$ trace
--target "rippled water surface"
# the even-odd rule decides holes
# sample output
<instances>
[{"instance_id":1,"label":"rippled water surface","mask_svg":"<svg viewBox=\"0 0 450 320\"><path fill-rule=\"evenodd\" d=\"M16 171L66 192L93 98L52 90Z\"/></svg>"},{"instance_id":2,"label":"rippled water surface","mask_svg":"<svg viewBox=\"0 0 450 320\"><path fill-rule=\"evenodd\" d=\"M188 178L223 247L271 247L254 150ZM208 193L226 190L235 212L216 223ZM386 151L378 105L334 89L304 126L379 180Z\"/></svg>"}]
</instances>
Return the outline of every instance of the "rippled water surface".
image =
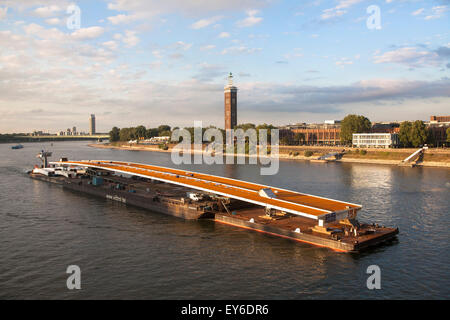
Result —
<instances>
[{"instance_id":1,"label":"rippled water surface","mask_svg":"<svg viewBox=\"0 0 450 320\"><path fill-rule=\"evenodd\" d=\"M359 219L401 228L397 242L358 255L341 253L208 221L187 221L64 190L60 187L29 179L23 172L39 161L34 157L42 147L53 151L55 160L64 155L72 159L108 159L133 161L173 167L169 153L138 152L89 148L85 142L58 142L52 146L48 143L27 143L22 150L11 150L8 144L0 144L0 298L79 299L99 298L158 299L311 299L316 298L349 299L450 298L449 220L450 194L450 170L430 168L402 168L391 166L353 164L310 164L306 162L280 161L280 172L274 176L261 176L257 165L187 165L182 168L257 182L360 204L364 206ZM69 291L66 287L66 267L73 264L79 265L82 271L82 291ZM368 290L366 286L366 268L374 263L381 268L381 290Z\"/></svg>"}]
</instances>

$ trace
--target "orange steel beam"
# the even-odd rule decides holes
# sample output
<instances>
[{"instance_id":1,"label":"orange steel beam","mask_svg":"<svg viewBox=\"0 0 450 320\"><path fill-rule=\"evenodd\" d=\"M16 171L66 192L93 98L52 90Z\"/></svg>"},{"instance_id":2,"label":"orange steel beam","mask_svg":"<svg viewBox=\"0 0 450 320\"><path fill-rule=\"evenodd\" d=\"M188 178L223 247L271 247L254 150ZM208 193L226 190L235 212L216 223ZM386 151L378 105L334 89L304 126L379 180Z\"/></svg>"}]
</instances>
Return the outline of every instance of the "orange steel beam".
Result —
<instances>
[{"instance_id":1,"label":"orange steel beam","mask_svg":"<svg viewBox=\"0 0 450 320\"><path fill-rule=\"evenodd\" d=\"M217 194L268 207L315 219L324 219L327 214L361 209L360 205L310 195L287 190L239 180L211 175L188 171L144 164L120 161L98 160L86 160L83 161L51 162L55 164L80 166L96 168L144 177L184 186L195 189ZM267 188L271 188L276 195L276 198L268 198L260 196L258 191Z\"/></svg>"}]
</instances>

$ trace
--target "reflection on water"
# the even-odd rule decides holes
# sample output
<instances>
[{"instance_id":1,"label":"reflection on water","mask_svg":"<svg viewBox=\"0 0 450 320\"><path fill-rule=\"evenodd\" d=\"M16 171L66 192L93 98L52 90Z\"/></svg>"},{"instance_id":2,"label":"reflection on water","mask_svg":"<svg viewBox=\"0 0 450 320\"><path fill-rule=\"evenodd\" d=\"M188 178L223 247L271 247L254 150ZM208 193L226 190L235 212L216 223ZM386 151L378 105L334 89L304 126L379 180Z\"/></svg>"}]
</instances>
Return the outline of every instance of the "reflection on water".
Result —
<instances>
[{"instance_id":1,"label":"reflection on water","mask_svg":"<svg viewBox=\"0 0 450 320\"><path fill-rule=\"evenodd\" d=\"M361 219L400 227L399 241L358 255L337 253L329 250L207 221L187 221L63 190L59 187L31 180L22 172L36 163L35 154L43 148L50 148L49 144L27 144L23 149L13 153L7 145L0 145L0 177L3 183L0 198L0 257L0 298L140 298L161 299L176 298L231 299L374 298L449 298L449 239L450 171L443 169L398 168L393 166L330 163L324 164L286 160L280 161L280 172L274 176L260 176L259 165L182 165L184 169L226 176L362 204ZM172 166L169 153L134 152L88 148L84 142L60 142L51 147L55 159L64 156L74 159L111 159ZM70 264L79 264L83 273L82 292L65 291L66 267ZM372 264L380 265L382 272L382 291L371 291L366 288L366 268Z\"/></svg>"},{"instance_id":2,"label":"reflection on water","mask_svg":"<svg viewBox=\"0 0 450 320\"><path fill-rule=\"evenodd\" d=\"M373 188L380 189L387 189L386 192L389 192L392 187L392 175L393 167L389 166L371 166L367 167L361 166L352 166L349 173L351 178L351 187L355 189L369 189Z\"/></svg>"}]
</instances>

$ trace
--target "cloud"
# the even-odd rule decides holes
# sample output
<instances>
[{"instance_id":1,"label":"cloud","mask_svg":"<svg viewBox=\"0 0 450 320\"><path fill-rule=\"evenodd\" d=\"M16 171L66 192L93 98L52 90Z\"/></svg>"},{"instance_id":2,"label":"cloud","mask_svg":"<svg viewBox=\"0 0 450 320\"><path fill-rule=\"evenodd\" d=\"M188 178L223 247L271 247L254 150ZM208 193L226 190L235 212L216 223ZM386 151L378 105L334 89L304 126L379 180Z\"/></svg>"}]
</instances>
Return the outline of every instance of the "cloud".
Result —
<instances>
[{"instance_id":1,"label":"cloud","mask_svg":"<svg viewBox=\"0 0 450 320\"><path fill-rule=\"evenodd\" d=\"M221 32L218 37L221 38L229 38L231 36L230 33L226 32Z\"/></svg>"},{"instance_id":2,"label":"cloud","mask_svg":"<svg viewBox=\"0 0 450 320\"><path fill-rule=\"evenodd\" d=\"M137 31L127 30L125 32L125 37L122 38L122 40L128 47L132 47L138 44L140 40L139 39L136 35Z\"/></svg>"},{"instance_id":3,"label":"cloud","mask_svg":"<svg viewBox=\"0 0 450 320\"><path fill-rule=\"evenodd\" d=\"M8 7L3 7L5 8L0 8L0 20L1 20L5 19L7 15Z\"/></svg>"},{"instance_id":4,"label":"cloud","mask_svg":"<svg viewBox=\"0 0 450 320\"><path fill-rule=\"evenodd\" d=\"M404 100L411 99L424 99L440 97L449 97L450 87L450 79L444 77L444 79L433 81L414 81L387 79L376 79L359 81L348 85L338 86L309 86L287 85L272 83L257 83L247 84L239 87L241 92L252 92L251 99L244 102L250 109L255 110L268 112L275 110L278 112L298 112L327 113L338 112L342 109L347 108L349 104L362 103L366 103L379 104L383 102L398 103Z\"/></svg>"},{"instance_id":5,"label":"cloud","mask_svg":"<svg viewBox=\"0 0 450 320\"><path fill-rule=\"evenodd\" d=\"M56 5L49 5L51 6L46 6L37 8L33 11L34 15L35 15L42 18L46 18L54 16L58 14L63 10L60 6Z\"/></svg>"},{"instance_id":6,"label":"cloud","mask_svg":"<svg viewBox=\"0 0 450 320\"><path fill-rule=\"evenodd\" d=\"M71 35L74 39L79 40L93 39L97 38L103 34L104 32L104 27L94 26L93 27L83 28L77 30L72 33Z\"/></svg>"},{"instance_id":7,"label":"cloud","mask_svg":"<svg viewBox=\"0 0 450 320\"><path fill-rule=\"evenodd\" d=\"M233 47L226 48L220 53L224 55L227 54L236 54L234 55L241 54L250 54L261 51L263 49L261 48L250 48L246 46L231 46Z\"/></svg>"},{"instance_id":8,"label":"cloud","mask_svg":"<svg viewBox=\"0 0 450 320\"><path fill-rule=\"evenodd\" d=\"M171 45L170 47L177 50L181 50L185 51L189 50L192 46L192 43L186 43L182 41L177 41L177 42Z\"/></svg>"},{"instance_id":9,"label":"cloud","mask_svg":"<svg viewBox=\"0 0 450 320\"><path fill-rule=\"evenodd\" d=\"M424 10L424 8L421 8L411 13L414 17L415 16L422 14Z\"/></svg>"},{"instance_id":10,"label":"cloud","mask_svg":"<svg viewBox=\"0 0 450 320\"><path fill-rule=\"evenodd\" d=\"M211 44L210 45L206 45L201 47L200 50L204 51L211 50L215 48L216 48L216 46Z\"/></svg>"},{"instance_id":11,"label":"cloud","mask_svg":"<svg viewBox=\"0 0 450 320\"><path fill-rule=\"evenodd\" d=\"M339 17L347 13L347 9L352 6L361 2L363 0L340 0L336 6L335 7L323 10L323 12L320 16L321 20L328 20L330 19Z\"/></svg>"},{"instance_id":12,"label":"cloud","mask_svg":"<svg viewBox=\"0 0 450 320\"><path fill-rule=\"evenodd\" d=\"M300 48L294 48L292 52L290 53L285 54L284 57L285 59L300 58L304 56L304 54L300 52L303 50Z\"/></svg>"},{"instance_id":13,"label":"cloud","mask_svg":"<svg viewBox=\"0 0 450 320\"><path fill-rule=\"evenodd\" d=\"M248 10L247 13L247 18L244 19L237 22L237 26L240 27L250 27L260 23L263 19L262 17L258 17L256 16L259 12L259 10Z\"/></svg>"},{"instance_id":14,"label":"cloud","mask_svg":"<svg viewBox=\"0 0 450 320\"><path fill-rule=\"evenodd\" d=\"M238 8L248 9L253 8L261 8L272 2L269 0L198 0L194 1L176 0L167 0L163 1L157 0L148 0L144 1L140 0L112 0L108 5L108 9L123 12L141 13L146 17L162 14L177 12L189 16L198 16L206 13L217 12L234 11Z\"/></svg>"},{"instance_id":15,"label":"cloud","mask_svg":"<svg viewBox=\"0 0 450 320\"><path fill-rule=\"evenodd\" d=\"M209 82L225 75L226 75L226 71L223 66L216 64L210 64L205 62L197 66L198 70L197 74L193 76L193 78L199 81L205 82Z\"/></svg>"},{"instance_id":16,"label":"cloud","mask_svg":"<svg viewBox=\"0 0 450 320\"><path fill-rule=\"evenodd\" d=\"M117 40L120 40L129 48L137 45L140 41L140 39L136 36L137 32L132 30L127 30L123 33L125 34L116 34L112 37Z\"/></svg>"},{"instance_id":17,"label":"cloud","mask_svg":"<svg viewBox=\"0 0 450 320\"><path fill-rule=\"evenodd\" d=\"M151 70L152 69L158 69L162 67L163 63L162 61L158 60L157 61L151 62L149 66Z\"/></svg>"},{"instance_id":18,"label":"cloud","mask_svg":"<svg viewBox=\"0 0 450 320\"><path fill-rule=\"evenodd\" d=\"M197 30L208 26L215 23L223 18L222 16L214 16L214 17L203 19L197 21L191 25L191 28Z\"/></svg>"},{"instance_id":19,"label":"cloud","mask_svg":"<svg viewBox=\"0 0 450 320\"><path fill-rule=\"evenodd\" d=\"M342 58L334 63L338 66L344 67L346 65L352 65L353 63L354 62L350 60L347 58Z\"/></svg>"},{"instance_id":20,"label":"cloud","mask_svg":"<svg viewBox=\"0 0 450 320\"><path fill-rule=\"evenodd\" d=\"M446 12L450 9L449 8L447 5L443 5L441 6L435 6L431 8L432 13L426 16L425 19L426 20L430 20L437 19L441 18L444 14Z\"/></svg>"},{"instance_id":21,"label":"cloud","mask_svg":"<svg viewBox=\"0 0 450 320\"><path fill-rule=\"evenodd\" d=\"M50 18L45 20L46 23L50 25L60 25L62 22L62 20L58 18L54 17L56 18Z\"/></svg>"},{"instance_id":22,"label":"cloud","mask_svg":"<svg viewBox=\"0 0 450 320\"><path fill-rule=\"evenodd\" d=\"M132 22L137 20L141 17L137 14L130 15L124 14L119 14L119 15L107 17L108 21L113 24L116 25L120 24L124 24Z\"/></svg>"},{"instance_id":23,"label":"cloud","mask_svg":"<svg viewBox=\"0 0 450 320\"><path fill-rule=\"evenodd\" d=\"M374 63L395 63L404 65L411 68L430 67L430 66L439 67L442 63L444 58L448 55L448 51L450 51L450 48L445 47L441 47L436 50L432 51L415 47L404 47L377 55L374 56Z\"/></svg>"},{"instance_id":24,"label":"cloud","mask_svg":"<svg viewBox=\"0 0 450 320\"><path fill-rule=\"evenodd\" d=\"M102 45L113 51L118 49L118 43L115 41L114 40L110 40L110 41L103 42Z\"/></svg>"}]
</instances>

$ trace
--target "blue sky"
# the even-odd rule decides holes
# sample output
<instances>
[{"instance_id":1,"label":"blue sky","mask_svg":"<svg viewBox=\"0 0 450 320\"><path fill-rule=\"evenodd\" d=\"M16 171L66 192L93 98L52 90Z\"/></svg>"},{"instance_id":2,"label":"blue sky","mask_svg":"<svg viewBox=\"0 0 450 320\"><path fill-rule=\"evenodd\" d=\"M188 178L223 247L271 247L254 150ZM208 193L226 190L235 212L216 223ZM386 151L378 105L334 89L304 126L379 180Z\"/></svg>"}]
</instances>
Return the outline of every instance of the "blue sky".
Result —
<instances>
[{"instance_id":1,"label":"blue sky","mask_svg":"<svg viewBox=\"0 0 450 320\"><path fill-rule=\"evenodd\" d=\"M268 1L244 0L213 1L149 0L77 1L0 0L0 110L4 116L0 124L0 132L47 130L54 132L74 126L87 131L89 113L96 113L99 131L108 131L114 124L121 127L142 124L153 127L161 123L180 126L192 126L195 120L202 120L205 125L223 126L223 90L228 72L233 72L235 83L240 89L238 99L238 122L272 123L278 125L301 122L322 122L327 119L340 119L350 113L364 114L374 121L428 119L431 114L450 114L450 0L390 0ZM67 7L75 3L81 10L79 30L67 28ZM380 14L380 29L369 28L366 23L372 12L367 12L368 6L376 6Z\"/></svg>"}]
</instances>

